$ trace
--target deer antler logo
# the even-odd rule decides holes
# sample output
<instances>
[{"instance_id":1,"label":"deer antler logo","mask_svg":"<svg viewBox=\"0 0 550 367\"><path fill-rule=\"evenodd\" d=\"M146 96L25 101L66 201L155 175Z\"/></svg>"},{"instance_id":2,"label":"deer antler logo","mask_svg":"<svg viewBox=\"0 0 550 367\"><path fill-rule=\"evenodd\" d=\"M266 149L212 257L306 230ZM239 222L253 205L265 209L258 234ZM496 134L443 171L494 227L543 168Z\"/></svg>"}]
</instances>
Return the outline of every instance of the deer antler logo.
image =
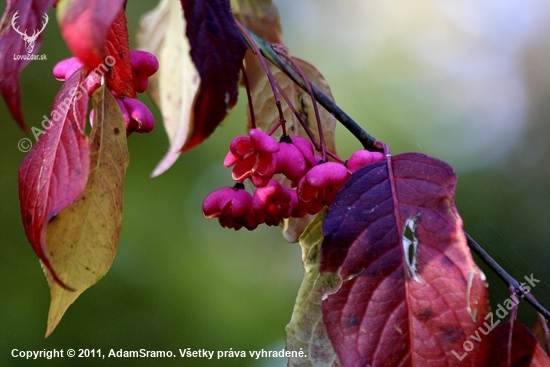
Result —
<instances>
[{"instance_id":1,"label":"deer antler logo","mask_svg":"<svg viewBox=\"0 0 550 367\"><path fill-rule=\"evenodd\" d=\"M11 24L14 30L21 35L25 43L26 52L30 54L33 51L36 39L42 33L45 28L47 24L49 19L47 15L48 14L44 14L44 21L41 30L35 30L31 36L27 35L27 29L22 33L16 25L16 19L19 18L18 11L16 11L13 16Z\"/></svg>"}]
</instances>

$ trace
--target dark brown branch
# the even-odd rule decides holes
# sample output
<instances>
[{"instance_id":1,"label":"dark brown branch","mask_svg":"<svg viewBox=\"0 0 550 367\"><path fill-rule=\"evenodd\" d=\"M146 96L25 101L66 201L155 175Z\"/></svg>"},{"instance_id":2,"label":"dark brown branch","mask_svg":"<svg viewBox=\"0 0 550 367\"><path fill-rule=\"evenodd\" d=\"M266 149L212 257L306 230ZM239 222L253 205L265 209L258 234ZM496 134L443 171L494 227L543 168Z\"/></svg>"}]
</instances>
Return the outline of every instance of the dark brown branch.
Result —
<instances>
[{"instance_id":1,"label":"dark brown branch","mask_svg":"<svg viewBox=\"0 0 550 367\"><path fill-rule=\"evenodd\" d=\"M375 138L369 134L327 96L314 85L309 83L316 100L320 104L330 113L349 131L358 139L365 149L372 151L383 151ZM298 72L283 58L278 55L273 46L254 34L250 31L246 29L249 38L251 38L264 57L287 75L299 86L308 93L307 85Z\"/></svg>"},{"instance_id":2,"label":"dark brown branch","mask_svg":"<svg viewBox=\"0 0 550 367\"><path fill-rule=\"evenodd\" d=\"M546 309L535 299L531 293L526 290L524 286L509 274L485 251L468 233L464 232L467 240L468 245L473 252L481 258L483 262L489 266L508 286L511 289L519 296L523 298L536 310L543 315L546 319L550 319L550 312Z\"/></svg>"},{"instance_id":3,"label":"dark brown branch","mask_svg":"<svg viewBox=\"0 0 550 367\"><path fill-rule=\"evenodd\" d=\"M489 266L492 271L496 273L513 292L525 300L537 311L547 319L550 319L550 312L540 304L524 286L504 270L473 238L464 231L469 248L481 258L483 262ZM361 143L365 149L373 151L383 151L378 141L364 130L329 98L317 88L313 84L309 83L318 102L350 131ZM272 45L266 42L248 30L247 29L248 37L253 40L257 48L261 51L265 58L271 62L288 76L307 93L307 85L296 70L285 60L279 56Z\"/></svg>"}]
</instances>

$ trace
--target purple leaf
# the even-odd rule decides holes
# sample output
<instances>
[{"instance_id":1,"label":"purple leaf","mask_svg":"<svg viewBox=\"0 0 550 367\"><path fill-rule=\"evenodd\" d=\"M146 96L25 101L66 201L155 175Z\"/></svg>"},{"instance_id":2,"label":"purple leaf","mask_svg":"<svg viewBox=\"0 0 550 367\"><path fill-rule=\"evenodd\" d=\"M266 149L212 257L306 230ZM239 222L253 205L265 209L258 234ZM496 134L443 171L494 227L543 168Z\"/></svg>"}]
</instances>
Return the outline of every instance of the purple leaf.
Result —
<instances>
[{"instance_id":1,"label":"purple leaf","mask_svg":"<svg viewBox=\"0 0 550 367\"><path fill-rule=\"evenodd\" d=\"M472 260L462 228L462 222L453 203L456 176L451 167L440 161L419 153L406 153L370 164L355 172L337 196L323 225L325 239L322 247L321 272L336 273L343 281L341 288L323 300L323 317L333 346L343 365L348 366L382 365L387 366L474 366L484 362L486 350L485 345L478 345L461 361L452 352L462 352L463 344L482 324L488 308L487 293L483 275Z\"/></svg>"},{"instance_id":2,"label":"purple leaf","mask_svg":"<svg viewBox=\"0 0 550 367\"><path fill-rule=\"evenodd\" d=\"M512 320L501 323L490 333L490 346L491 366L500 367L522 366L537 367L541 367L550 365L550 359L538 342L535 336L522 324L512 319Z\"/></svg>"},{"instance_id":3,"label":"purple leaf","mask_svg":"<svg viewBox=\"0 0 550 367\"><path fill-rule=\"evenodd\" d=\"M235 23L228 0L181 0L187 25L186 34L191 47L190 54L200 76L201 81L194 104L191 136L183 147L182 151L188 150L199 144L211 134L224 119L231 108L237 103L239 74L246 49L246 45Z\"/></svg>"}]
</instances>

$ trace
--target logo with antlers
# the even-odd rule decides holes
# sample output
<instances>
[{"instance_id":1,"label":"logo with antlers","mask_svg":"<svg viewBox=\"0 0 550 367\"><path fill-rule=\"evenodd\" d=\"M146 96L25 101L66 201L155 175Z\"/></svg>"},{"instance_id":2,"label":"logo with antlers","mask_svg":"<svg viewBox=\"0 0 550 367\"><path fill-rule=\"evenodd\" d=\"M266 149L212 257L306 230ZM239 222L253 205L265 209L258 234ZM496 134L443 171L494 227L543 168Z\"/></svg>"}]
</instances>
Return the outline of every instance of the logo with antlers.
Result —
<instances>
[{"instance_id":1,"label":"logo with antlers","mask_svg":"<svg viewBox=\"0 0 550 367\"><path fill-rule=\"evenodd\" d=\"M35 30L31 36L27 35L27 29L22 33L16 25L16 19L19 18L18 11L16 11L13 16L11 23L14 30L21 35L25 43L25 47L28 54L32 52L34 48L35 42L38 37L44 30L47 24L49 19L47 15L48 14L44 14L44 21L40 30Z\"/></svg>"}]
</instances>

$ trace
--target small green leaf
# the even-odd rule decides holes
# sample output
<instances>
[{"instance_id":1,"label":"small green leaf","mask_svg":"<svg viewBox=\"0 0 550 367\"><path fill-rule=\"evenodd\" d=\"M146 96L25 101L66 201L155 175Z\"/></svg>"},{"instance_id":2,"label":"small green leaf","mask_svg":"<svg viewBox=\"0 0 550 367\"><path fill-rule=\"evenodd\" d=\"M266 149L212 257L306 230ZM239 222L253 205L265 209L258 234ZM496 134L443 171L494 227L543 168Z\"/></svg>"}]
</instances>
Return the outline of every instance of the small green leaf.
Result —
<instances>
[{"instance_id":1,"label":"small green leaf","mask_svg":"<svg viewBox=\"0 0 550 367\"><path fill-rule=\"evenodd\" d=\"M287 351L303 351L306 357L289 358L288 367L301 366L319 366L334 367L341 366L330 341L323 321L322 308L322 301L324 296L340 288L341 280L337 275L329 273L319 274L319 264L321 256L321 245L323 241L322 224L326 214L326 207L315 218L304 231L299 240L302 251L302 261L304 265L304 277L298 293L291 320L286 327Z\"/></svg>"}]
</instances>

